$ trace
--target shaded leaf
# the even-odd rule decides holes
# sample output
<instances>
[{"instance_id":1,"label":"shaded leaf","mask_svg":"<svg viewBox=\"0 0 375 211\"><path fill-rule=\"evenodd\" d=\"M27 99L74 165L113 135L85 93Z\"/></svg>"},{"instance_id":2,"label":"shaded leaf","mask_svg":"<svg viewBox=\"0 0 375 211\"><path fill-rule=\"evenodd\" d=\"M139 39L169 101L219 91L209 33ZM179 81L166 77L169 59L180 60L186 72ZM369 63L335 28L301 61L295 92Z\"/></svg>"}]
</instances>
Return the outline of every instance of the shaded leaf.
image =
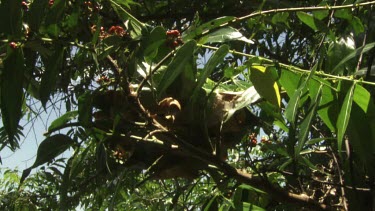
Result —
<instances>
[{"instance_id":1,"label":"shaded leaf","mask_svg":"<svg viewBox=\"0 0 375 211\"><path fill-rule=\"evenodd\" d=\"M52 122L48 128L48 131L52 131L59 128L63 126L68 122L76 118L78 114L78 111L69 111L71 112L67 112L63 115Z\"/></svg>"},{"instance_id":2,"label":"shaded leaf","mask_svg":"<svg viewBox=\"0 0 375 211\"><path fill-rule=\"evenodd\" d=\"M280 109L281 99L279 91L279 88L274 77L271 69L263 66L251 66L250 69L251 70L250 79L258 93L268 101Z\"/></svg>"},{"instance_id":3,"label":"shaded leaf","mask_svg":"<svg viewBox=\"0 0 375 211\"><path fill-rule=\"evenodd\" d=\"M0 34L3 33L16 37L21 36L22 30L22 19L21 21L22 15L21 11L22 9L20 5L21 5L21 1L19 0L13 0L9 1L1 1L0 8Z\"/></svg>"},{"instance_id":4,"label":"shaded leaf","mask_svg":"<svg viewBox=\"0 0 375 211\"><path fill-rule=\"evenodd\" d=\"M165 72L162 77L157 89L157 95L160 97L169 86L174 82L178 75L182 73L185 69L185 65L190 61L194 51L196 44L195 40L191 40L186 43L178 49L175 56L171 62L168 66Z\"/></svg>"},{"instance_id":5,"label":"shaded leaf","mask_svg":"<svg viewBox=\"0 0 375 211\"><path fill-rule=\"evenodd\" d=\"M45 15L45 9L46 9L48 5L46 1L47 0L34 0L30 6L28 14L28 22L30 27L32 31L38 31L40 26L43 22L42 22Z\"/></svg>"},{"instance_id":6,"label":"shaded leaf","mask_svg":"<svg viewBox=\"0 0 375 211\"><path fill-rule=\"evenodd\" d=\"M93 97L91 92L87 91L78 98L78 121L84 126L90 126L92 121L92 105Z\"/></svg>"},{"instance_id":7,"label":"shaded leaf","mask_svg":"<svg viewBox=\"0 0 375 211\"><path fill-rule=\"evenodd\" d=\"M38 148L36 160L32 166L24 170L21 179L21 183L23 182L30 173L32 169L51 161L59 155L68 149L74 142L69 136L61 134L57 134L46 138L46 139L41 142Z\"/></svg>"},{"instance_id":8,"label":"shaded leaf","mask_svg":"<svg viewBox=\"0 0 375 211\"><path fill-rule=\"evenodd\" d=\"M48 9L48 12L45 21L45 25L49 25L55 28L57 25L55 24L59 23L64 16L63 16L65 8L66 2L65 0L54 0L54 2L52 6ZM46 3L48 2L43 2Z\"/></svg>"},{"instance_id":9,"label":"shaded leaf","mask_svg":"<svg viewBox=\"0 0 375 211\"><path fill-rule=\"evenodd\" d=\"M337 129L337 134L338 148L339 152L341 152L342 144L343 139L349 122L351 111L353 99L354 92L356 83L353 83L353 84L346 94L343 104L340 111L336 125Z\"/></svg>"},{"instance_id":10,"label":"shaded leaf","mask_svg":"<svg viewBox=\"0 0 375 211\"><path fill-rule=\"evenodd\" d=\"M203 85L206 81L206 80L210 75L212 72L216 67L218 65L222 62L229 51L229 46L227 45L222 45L218 50L214 52L214 53L210 58L204 68L202 72L199 76L198 81L193 93L192 100L195 101L199 91Z\"/></svg>"},{"instance_id":11,"label":"shaded leaf","mask_svg":"<svg viewBox=\"0 0 375 211\"><path fill-rule=\"evenodd\" d=\"M58 47L55 51L51 56L44 59L45 63L45 71L42 76L40 88L40 97L43 107L45 107L49 99L51 94L54 92L58 78L59 73L62 71L63 62L64 56L64 50L66 50L62 47Z\"/></svg>"},{"instance_id":12,"label":"shaded leaf","mask_svg":"<svg viewBox=\"0 0 375 211\"><path fill-rule=\"evenodd\" d=\"M367 44L366 45L358 48L353 51L345 57L341 59L339 63L333 68L332 73L334 73L344 64L350 60L370 50L375 47L375 42Z\"/></svg>"},{"instance_id":13,"label":"shaded leaf","mask_svg":"<svg viewBox=\"0 0 375 211\"><path fill-rule=\"evenodd\" d=\"M280 13L275 13L277 14L273 15L272 20L271 20L273 24L279 23L283 23L287 26L289 27L289 13L287 12L282 12Z\"/></svg>"},{"instance_id":14,"label":"shaded leaf","mask_svg":"<svg viewBox=\"0 0 375 211\"><path fill-rule=\"evenodd\" d=\"M336 125L337 119L339 112L339 105L331 83L322 79L318 77L313 77L313 81L311 79L308 85L309 93L311 99L314 99L318 93L321 84L323 84L322 91L322 97L320 101L319 107L317 112L322 120L331 131L334 132L336 131Z\"/></svg>"},{"instance_id":15,"label":"shaded leaf","mask_svg":"<svg viewBox=\"0 0 375 211\"><path fill-rule=\"evenodd\" d=\"M12 142L14 137L17 135L18 127L19 122L22 116L22 105L24 100L23 85L25 68L24 65L24 56L21 49L11 49L9 46L7 56L3 62L4 68L1 75L1 112L3 124L6 132L9 138L9 141Z\"/></svg>"},{"instance_id":16,"label":"shaded leaf","mask_svg":"<svg viewBox=\"0 0 375 211\"><path fill-rule=\"evenodd\" d=\"M142 41L142 47L144 48L143 55L145 57L149 60L151 60L155 58L161 45L164 44L165 44L166 40L165 30L164 28L159 26L159 27L154 28L149 35L145 37Z\"/></svg>"}]
</instances>

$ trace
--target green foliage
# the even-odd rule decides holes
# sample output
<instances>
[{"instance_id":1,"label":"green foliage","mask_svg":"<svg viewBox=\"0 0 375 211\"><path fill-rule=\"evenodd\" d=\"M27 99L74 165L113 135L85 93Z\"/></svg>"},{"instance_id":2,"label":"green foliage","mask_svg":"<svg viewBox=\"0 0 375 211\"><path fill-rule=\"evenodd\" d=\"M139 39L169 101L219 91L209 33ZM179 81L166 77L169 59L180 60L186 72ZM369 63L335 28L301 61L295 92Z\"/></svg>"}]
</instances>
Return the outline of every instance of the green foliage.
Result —
<instances>
[{"instance_id":1,"label":"green foliage","mask_svg":"<svg viewBox=\"0 0 375 211\"><path fill-rule=\"evenodd\" d=\"M32 118L40 119L40 114L32 107L36 101L46 112L56 111L58 102L66 107L50 124L44 140L40 142L34 164L24 170L21 176L17 170L4 169L0 185L0 209L5 210L48 210L81 208L87 210L246 210L297 210L304 209L371 210L373 205L365 202L373 198L375 149L374 58L374 2L353 1L266 1L249 3L245 1L206 1L58 0L1 1L0 6L0 107L3 126L0 130L1 149L7 147L14 151L18 149L23 138L21 119L32 122ZM66 158L58 157L69 149L73 153Z\"/></svg>"}]
</instances>

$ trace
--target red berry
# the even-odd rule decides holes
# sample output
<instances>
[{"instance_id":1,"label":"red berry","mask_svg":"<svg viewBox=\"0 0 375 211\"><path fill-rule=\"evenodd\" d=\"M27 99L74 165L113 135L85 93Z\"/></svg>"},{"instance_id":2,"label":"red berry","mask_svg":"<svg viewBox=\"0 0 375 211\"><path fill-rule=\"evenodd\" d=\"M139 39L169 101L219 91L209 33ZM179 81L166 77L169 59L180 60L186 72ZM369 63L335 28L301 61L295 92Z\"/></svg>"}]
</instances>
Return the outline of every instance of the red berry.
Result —
<instances>
[{"instance_id":1,"label":"red berry","mask_svg":"<svg viewBox=\"0 0 375 211\"><path fill-rule=\"evenodd\" d=\"M171 36L176 37L180 36L180 32L177 30L170 30L166 32L167 36Z\"/></svg>"},{"instance_id":2,"label":"red berry","mask_svg":"<svg viewBox=\"0 0 375 211\"><path fill-rule=\"evenodd\" d=\"M49 0L48 6L49 4L50 8L54 3L54 0Z\"/></svg>"},{"instance_id":3,"label":"red berry","mask_svg":"<svg viewBox=\"0 0 375 211\"><path fill-rule=\"evenodd\" d=\"M17 43L13 42L10 42L9 45L12 49L14 49L18 48L18 47Z\"/></svg>"},{"instance_id":4,"label":"red berry","mask_svg":"<svg viewBox=\"0 0 375 211\"><path fill-rule=\"evenodd\" d=\"M257 139L255 138L251 140L250 145L251 147L255 147L257 144Z\"/></svg>"}]
</instances>

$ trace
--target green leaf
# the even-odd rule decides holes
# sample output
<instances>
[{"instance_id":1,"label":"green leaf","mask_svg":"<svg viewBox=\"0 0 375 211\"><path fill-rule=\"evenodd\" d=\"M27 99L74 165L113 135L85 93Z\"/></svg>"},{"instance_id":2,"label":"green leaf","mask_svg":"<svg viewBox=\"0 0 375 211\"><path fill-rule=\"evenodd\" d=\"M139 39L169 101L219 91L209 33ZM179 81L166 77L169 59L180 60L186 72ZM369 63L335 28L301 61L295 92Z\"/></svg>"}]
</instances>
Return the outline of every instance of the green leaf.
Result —
<instances>
[{"instance_id":1,"label":"green leaf","mask_svg":"<svg viewBox=\"0 0 375 211\"><path fill-rule=\"evenodd\" d=\"M55 25L61 21L64 16L63 15L65 10L66 2L65 0L54 0L54 2L52 6L48 9L48 12L45 21L45 25ZM48 2L43 2L46 3Z\"/></svg>"},{"instance_id":2,"label":"green leaf","mask_svg":"<svg viewBox=\"0 0 375 211\"><path fill-rule=\"evenodd\" d=\"M92 122L92 105L93 97L91 92L89 91L88 91L78 97L78 121L84 126L90 126Z\"/></svg>"},{"instance_id":3,"label":"green leaf","mask_svg":"<svg viewBox=\"0 0 375 211\"><path fill-rule=\"evenodd\" d=\"M59 128L63 126L68 122L76 118L78 114L78 111L69 111L71 112L67 112L63 115L52 122L48 128L48 131L52 131Z\"/></svg>"},{"instance_id":4,"label":"green leaf","mask_svg":"<svg viewBox=\"0 0 375 211\"><path fill-rule=\"evenodd\" d=\"M254 42L243 36L238 30L231 27L226 27L217 30L201 38L198 42L199 44L212 43L221 43L235 40L240 41L242 41L249 44L253 44Z\"/></svg>"},{"instance_id":5,"label":"green leaf","mask_svg":"<svg viewBox=\"0 0 375 211\"><path fill-rule=\"evenodd\" d=\"M355 85L353 100L363 111L367 116L371 117L375 117L375 109L374 103L371 96L370 92L362 86L358 84Z\"/></svg>"},{"instance_id":6,"label":"green leaf","mask_svg":"<svg viewBox=\"0 0 375 211\"><path fill-rule=\"evenodd\" d=\"M206 80L210 75L215 68L223 61L225 57L229 52L229 46L227 45L221 45L219 49L216 51L214 53L210 58L204 68L198 79L198 81L193 93L192 100L195 101L197 96L198 96L199 91L202 87Z\"/></svg>"},{"instance_id":7,"label":"green leaf","mask_svg":"<svg viewBox=\"0 0 375 211\"><path fill-rule=\"evenodd\" d=\"M365 46L360 47L356 49L345 57L341 59L341 61L333 68L332 73L334 73L344 64L348 61L360 55L361 54L365 53L375 47L375 42L371 42L373 43L366 44Z\"/></svg>"},{"instance_id":8,"label":"green leaf","mask_svg":"<svg viewBox=\"0 0 375 211\"><path fill-rule=\"evenodd\" d=\"M307 14L309 13L301 12L297 12L297 15L300 20L315 31L325 31L326 29L325 25L320 21L319 20L314 18L313 15Z\"/></svg>"},{"instance_id":9,"label":"green leaf","mask_svg":"<svg viewBox=\"0 0 375 211\"><path fill-rule=\"evenodd\" d=\"M350 20L350 24L353 28L355 36L356 35L358 35L364 32L365 30L365 28L361 20L357 17L353 17L353 18L354 19Z\"/></svg>"},{"instance_id":10,"label":"green leaf","mask_svg":"<svg viewBox=\"0 0 375 211\"><path fill-rule=\"evenodd\" d=\"M250 75L250 79L258 93L268 101L277 107L280 108L281 103L281 99L279 91L279 88L274 77L274 75L271 68L267 68L263 66L251 66L250 69L251 73Z\"/></svg>"},{"instance_id":11,"label":"green leaf","mask_svg":"<svg viewBox=\"0 0 375 211\"><path fill-rule=\"evenodd\" d=\"M17 130L19 123L22 116L22 107L24 99L23 87L24 75L25 71L24 62L24 57L22 49L12 49L8 46L7 56L3 62L4 68L1 75L1 112L3 124L10 141L17 135Z\"/></svg>"},{"instance_id":12,"label":"green leaf","mask_svg":"<svg viewBox=\"0 0 375 211\"><path fill-rule=\"evenodd\" d=\"M205 23L195 28L193 25L187 29L187 31L182 34L182 39L185 41L187 41L201 35L203 33L208 31L219 27L223 24L229 23L231 21L235 19L235 17L231 16L223 16L225 17L220 17L218 18Z\"/></svg>"},{"instance_id":13,"label":"green leaf","mask_svg":"<svg viewBox=\"0 0 375 211\"><path fill-rule=\"evenodd\" d=\"M295 157L299 156L300 153L304 145L307 140L308 136L310 132L310 127L311 129L312 122L316 115L318 106L319 105L322 94L322 89L323 85L321 84L319 88L315 98L312 101L307 115L302 122L300 126L300 129L298 137L298 144L296 148L295 149Z\"/></svg>"},{"instance_id":14,"label":"green leaf","mask_svg":"<svg viewBox=\"0 0 375 211\"><path fill-rule=\"evenodd\" d=\"M5 33L6 35L10 35L17 38L22 35L22 15L21 0L13 0L9 1L3 0L5 1L1 1L0 8L0 30L1 30L0 34Z\"/></svg>"},{"instance_id":15,"label":"green leaf","mask_svg":"<svg viewBox=\"0 0 375 211\"><path fill-rule=\"evenodd\" d=\"M315 65L310 72L308 76L305 80L298 88L295 92L294 94L289 101L285 111L285 116L288 121L293 125L295 124L296 120L296 118L300 104L301 98L303 91L307 85L307 84L312 76L313 76L316 70L317 66L318 65Z\"/></svg>"},{"instance_id":16,"label":"green leaf","mask_svg":"<svg viewBox=\"0 0 375 211\"><path fill-rule=\"evenodd\" d=\"M322 120L331 131L334 132L336 131L336 125L337 119L339 112L339 105L331 83L322 79L318 77L313 77L313 81L311 79L308 85L309 93L311 99L314 99L318 93L321 84L323 84L322 91L322 97L320 101L319 107L317 112Z\"/></svg>"},{"instance_id":17,"label":"green leaf","mask_svg":"<svg viewBox=\"0 0 375 211\"><path fill-rule=\"evenodd\" d=\"M62 47L58 47L55 51L51 56L44 59L45 63L45 71L42 76L40 88L40 97L43 107L45 107L50 97L50 95L54 92L59 73L63 71L62 69L63 65L64 53L65 49Z\"/></svg>"},{"instance_id":18,"label":"green leaf","mask_svg":"<svg viewBox=\"0 0 375 211\"><path fill-rule=\"evenodd\" d=\"M151 61L157 56L159 49L161 45L165 44L166 40L165 28L159 26L155 28L154 28L149 35L145 37L142 41L141 47L143 48L143 55L146 59L146 61Z\"/></svg>"},{"instance_id":19,"label":"green leaf","mask_svg":"<svg viewBox=\"0 0 375 211\"><path fill-rule=\"evenodd\" d=\"M24 170L21 179L21 183L23 182L30 173L32 169L51 161L59 155L68 149L68 148L74 144L74 142L69 136L61 134L57 134L46 138L46 139L41 142L38 148L36 160L32 166Z\"/></svg>"},{"instance_id":20,"label":"green leaf","mask_svg":"<svg viewBox=\"0 0 375 211\"><path fill-rule=\"evenodd\" d=\"M289 13L287 12L282 12L280 13L275 13L277 14L273 15L272 20L271 20L273 24L279 23L283 23L287 26L289 27Z\"/></svg>"},{"instance_id":21,"label":"green leaf","mask_svg":"<svg viewBox=\"0 0 375 211\"><path fill-rule=\"evenodd\" d=\"M122 7L122 4L124 7L124 1L122 0L110 0L112 7L118 15L120 19L124 22L129 21L133 29L133 31L135 34L135 36L137 36L141 35L142 30L146 28L145 27L146 25L137 19Z\"/></svg>"},{"instance_id":22,"label":"green leaf","mask_svg":"<svg viewBox=\"0 0 375 211\"><path fill-rule=\"evenodd\" d=\"M290 71L285 69L282 69L280 79L279 77L279 82L281 85L284 90L285 88L285 90L287 94L290 98L294 95L295 91L297 90L299 85L302 78L302 75L295 72Z\"/></svg>"},{"instance_id":23,"label":"green leaf","mask_svg":"<svg viewBox=\"0 0 375 211\"><path fill-rule=\"evenodd\" d=\"M158 97L160 97L170 85L174 82L178 75L179 75L184 71L185 67L190 60L193 55L194 50L197 43L193 40L187 42L177 50L176 55L168 66L165 72L162 77L157 89L157 93Z\"/></svg>"},{"instance_id":24,"label":"green leaf","mask_svg":"<svg viewBox=\"0 0 375 211\"><path fill-rule=\"evenodd\" d=\"M343 139L349 122L351 111L353 99L354 92L356 85L356 83L353 83L353 84L346 94L344 101L339 114L336 126L337 128L337 134L338 148L339 152L341 152L342 144Z\"/></svg>"},{"instance_id":25,"label":"green leaf","mask_svg":"<svg viewBox=\"0 0 375 211\"><path fill-rule=\"evenodd\" d=\"M30 6L28 14L28 20L29 26L31 29L31 30L36 32L39 31L39 28L43 22L43 19L45 15L45 9L46 9L48 5L46 1L47 0L34 0Z\"/></svg>"},{"instance_id":26,"label":"green leaf","mask_svg":"<svg viewBox=\"0 0 375 211\"><path fill-rule=\"evenodd\" d=\"M351 20L353 17L351 9L339 9L341 10L336 10L334 13L334 17L348 20Z\"/></svg>"}]
</instances>

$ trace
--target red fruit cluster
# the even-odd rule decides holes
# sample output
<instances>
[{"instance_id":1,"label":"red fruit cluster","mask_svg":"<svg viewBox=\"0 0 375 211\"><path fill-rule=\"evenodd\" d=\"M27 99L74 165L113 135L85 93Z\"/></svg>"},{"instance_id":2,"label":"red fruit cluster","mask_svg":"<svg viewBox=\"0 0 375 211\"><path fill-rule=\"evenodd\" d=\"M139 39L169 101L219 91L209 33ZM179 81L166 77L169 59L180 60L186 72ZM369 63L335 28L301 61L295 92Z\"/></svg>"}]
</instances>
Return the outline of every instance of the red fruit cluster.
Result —
<instances>
[{"instance_id":1,"label":"red fruit cluster","mask_svg":"<svg viewBox=\"0 0 375 211\"><path fill-rule=\"evenodd\" d=\"M167 46L173 49L174 49L178 46L182 44L183 44L183 42L181 38L180 33L178 30L170 30L166 32L167 38L166 42Z\"/></svg>"},{"instance_id":2,"label":"red fruit cluster","mask_svg":"<svg viewBox=\"0 0 375 211\"><path fill-rule=\"evenodd\" d=\"M54 0L49 0L48 4L50 7L54 4Z\"/></svg>"},{"instance_id":3,"label":"red fruit cluster","mask_svg":"<svg viewBox=\"0 0 375 211\"><path fill-rule=\"evenodd\" d=\"M12 49L14 49L18 48L18 44L14 42L10 42L9 45Z\"/></svg>"},{"instance_id":4,"label":"red fruit cluster","mask_svg":"<svg viewBox=\"0 0 375 211\"><path fill-rule=\"evenodd\" d=\"M125 35L126 35L126 31L120 26L111 26L109 30L108 31L109 34L114 34L118 36L122 36L121 37Z\"/></svg>"},{"instance_id":5,"label":"red fruit cluster","mask_svg":"<svg viewBox=\"0 0 375 211\"><path fill-rule=\"evenodd\" d=\"M257 144L257 137L256 139L257 134L255 133L251 133L253 134L250 134L248 138L249 138L250 142L250 144L249 142L250 147L255 147Z\"/></svg>"}]
</instances>

